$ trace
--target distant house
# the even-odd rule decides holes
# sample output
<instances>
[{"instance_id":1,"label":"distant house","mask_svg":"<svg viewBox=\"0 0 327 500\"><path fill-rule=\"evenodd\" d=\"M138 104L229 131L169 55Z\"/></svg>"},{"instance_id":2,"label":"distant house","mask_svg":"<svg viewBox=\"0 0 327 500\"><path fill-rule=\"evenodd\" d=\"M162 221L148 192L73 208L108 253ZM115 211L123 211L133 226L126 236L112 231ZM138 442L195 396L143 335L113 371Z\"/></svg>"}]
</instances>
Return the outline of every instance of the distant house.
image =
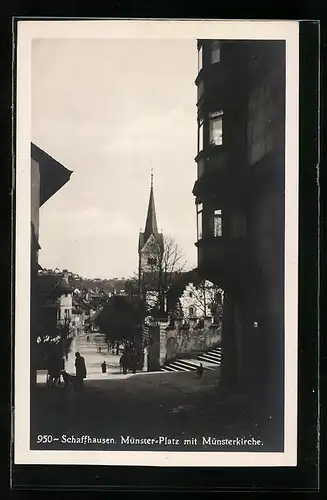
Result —
<instances>
[{"instance_id":1,"label":"distant house","mask_svg":"<svg viewBox=\"0 0 327 500\"><path fill-rule=\"evenodd\" d=\"M214 322L218 322L218 318L222 314L223 296L223 291L208 280L204 280L197 284L191 282L187 285L179 300L182 312L184 318L192 318L196 319L205 318L209 318Z\"/></svg>"},{"instance_id":2,"label":"distant house","mask_svg":"<svg viewBox=\"0 0 327 500\"><path fill-rule=\"evenodd\" d=\"M65 278L57 273L53 272L50 273L39 270L38 277L38 302L39 308L42 312L42 317L48 316L51 320L51 327L48 323L48 328L50 328L50 332L44 332L44 334L50 334L55 333L58 323L69 322L72 318L72 311L73 307L72 302L72 289L67 282Z\"/></svg>"}]
</instances>

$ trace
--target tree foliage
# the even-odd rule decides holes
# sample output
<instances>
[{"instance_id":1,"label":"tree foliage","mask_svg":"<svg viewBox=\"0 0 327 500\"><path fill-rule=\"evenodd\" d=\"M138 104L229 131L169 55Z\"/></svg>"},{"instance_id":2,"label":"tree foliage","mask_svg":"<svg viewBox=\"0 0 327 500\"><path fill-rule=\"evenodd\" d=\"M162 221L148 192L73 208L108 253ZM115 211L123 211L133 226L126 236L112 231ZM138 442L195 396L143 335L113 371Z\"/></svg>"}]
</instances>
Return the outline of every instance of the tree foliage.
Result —
<instances>
[{"instance_id":1,"label":"tree foliage","mask_svg":"<svg viewBox=\"0 0 327 500\"><path fill-rule=\"evenodd\" d=\"M95 316L95 322L101 331L106 337L108 342L118 341L122 343L126 346L134 344L140 333L141 316L138 303L124 296L111 296L108 300L99 313Z\"/></svg>"}]
</instances>

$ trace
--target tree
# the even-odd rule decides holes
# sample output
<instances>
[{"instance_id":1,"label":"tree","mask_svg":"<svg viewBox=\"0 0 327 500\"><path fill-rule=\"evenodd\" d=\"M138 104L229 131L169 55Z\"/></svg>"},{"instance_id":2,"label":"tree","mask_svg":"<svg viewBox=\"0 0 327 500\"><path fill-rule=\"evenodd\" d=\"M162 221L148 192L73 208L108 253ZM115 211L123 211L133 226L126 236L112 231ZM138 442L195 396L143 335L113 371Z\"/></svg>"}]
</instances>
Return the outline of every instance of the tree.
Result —
<instances>
[{"instance_id":1,"label":"tree","mask_svg":"<svg viewBox=\"0 0 327 500\"><path fill-rule=\"evenodd\" d=\"M139 337L140 333L141 314L140 313L137 302L131 300L124 296L111 296L108 300L99 313L95 316L95 322L101 331L106 337L108 343L119 342L123 344L127 348L135 345Z\"/></svg>"},{"instance_id":2,"label":"tree","mask_svg":"<svg viewBox=\"0 0 327 500\"><path fill-rule=\"evenodd\" d=\"M180 248L172 237L167 236L162 238L153 238L146 252L147 261L145 269L142 269L142 273L139 277L140 290L140 294L145 306L146 313L156 317L164 317L167 313L167 298L168 292L175 278L183 272L186 266L186 261Z\"/></svg>"}]
</instances>

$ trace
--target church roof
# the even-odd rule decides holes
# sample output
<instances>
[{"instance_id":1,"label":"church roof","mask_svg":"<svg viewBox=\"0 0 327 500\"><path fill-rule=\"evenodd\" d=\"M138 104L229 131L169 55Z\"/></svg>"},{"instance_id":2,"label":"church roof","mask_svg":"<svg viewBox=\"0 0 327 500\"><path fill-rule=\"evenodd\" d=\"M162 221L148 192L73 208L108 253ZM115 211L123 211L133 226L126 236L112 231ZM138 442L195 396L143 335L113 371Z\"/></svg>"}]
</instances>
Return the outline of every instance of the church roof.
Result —
<instances>
[{"instance_id":1,"label":"church roof","mask_svg":"<svg viewBox=\"0 0 327 500\"><path fill-rule=\"evenodd\" d=\"M154 198L153 185L151 184L150 194L148 208L147 216L144 234L145 234L146 238L146 239L152 234L157 234L158 232L157 221L156 216L155 203Z\"/></svg>"}]
</instances>

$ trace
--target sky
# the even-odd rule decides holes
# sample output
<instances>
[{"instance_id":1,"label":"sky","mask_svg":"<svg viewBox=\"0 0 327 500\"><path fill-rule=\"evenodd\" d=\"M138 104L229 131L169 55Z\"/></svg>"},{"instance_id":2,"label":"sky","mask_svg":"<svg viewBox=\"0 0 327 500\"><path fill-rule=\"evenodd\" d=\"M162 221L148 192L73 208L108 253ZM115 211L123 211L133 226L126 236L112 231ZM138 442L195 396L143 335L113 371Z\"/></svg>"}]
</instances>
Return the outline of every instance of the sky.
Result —
<instances>
[{"instance_id":1,"label":"sky","mask_svg":"<svg viewBox=\"0 0 327 500\"><path fill-rule=\"evenodd\" d=\"M165 234L174 238L182 251L190 268L196 266L196 231L195 202L192 191L196 176L196 138L197 132L196 93L197 55L196 40L84 39L34 39L32 46L32 141L67 168L73 171L69 182L40 208L40 264L47 268L66 268L82 276L107 278L132 276L138 269L138 233L144 230L149 196L151 167L154 175L154 190L158 227Z\"/></svg>"}]
</instances>

